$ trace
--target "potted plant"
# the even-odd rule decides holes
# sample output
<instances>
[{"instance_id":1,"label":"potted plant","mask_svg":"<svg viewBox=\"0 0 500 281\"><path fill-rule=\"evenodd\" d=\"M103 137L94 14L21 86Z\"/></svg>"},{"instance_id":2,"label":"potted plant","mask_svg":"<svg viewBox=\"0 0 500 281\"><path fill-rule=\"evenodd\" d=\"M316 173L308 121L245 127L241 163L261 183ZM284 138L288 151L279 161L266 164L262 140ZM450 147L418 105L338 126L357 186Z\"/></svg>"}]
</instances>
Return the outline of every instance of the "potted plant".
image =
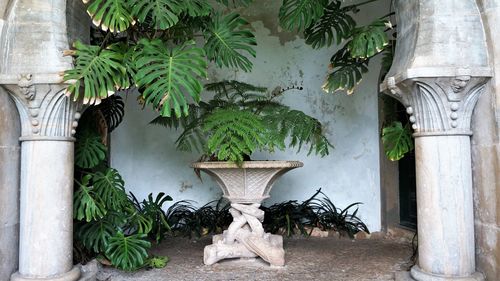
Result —
<instances>
[{"instance_id":1,"label":"potted plant","mask_svg":"<svg viewBox=\"0 0 500 281\"><path fill-rule=\"evenodd\" d=\"M189 106L189 114L180 118L158 116L152 123L183 130L176 143L178 149L184 151L197 151L203 154L200 161L192 164L195 169L203 171L212 176L222 189L224 196L231 202L233 222L223 234L214 236L213 243L205 248L204 259L205 264L212 264L222 259L231 258L252 258L258 256L273 265L279 266L284 265L284 250L281 236L265 233L261 223L265 213L259 208L263 200L269 197L269 193L275 180L288 171L304 165L297 161L250 161L250 155L257 150L273 152L277 149L283 150L288 147L300 149L305 145L309 145L309 154L313 153L323 156L328 155L331 145L324 135L321 123L316 119L298 110L294 110L280 103L275 99L289 90L298 88L292 87L282 91L279 87L267 94L267 89L236 81L223 81L206 85L206 89L214 93L214 97L209 101Z\"/></svg>"}]
</instances>

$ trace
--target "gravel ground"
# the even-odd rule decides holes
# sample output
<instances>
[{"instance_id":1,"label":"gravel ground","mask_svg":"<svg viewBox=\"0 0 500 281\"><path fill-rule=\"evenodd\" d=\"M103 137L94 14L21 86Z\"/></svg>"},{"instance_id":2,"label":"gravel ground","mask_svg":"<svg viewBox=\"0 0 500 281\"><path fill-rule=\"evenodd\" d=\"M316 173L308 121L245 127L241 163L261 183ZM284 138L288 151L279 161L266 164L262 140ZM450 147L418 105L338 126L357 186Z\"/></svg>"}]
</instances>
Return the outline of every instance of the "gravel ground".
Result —
<instances>
[{"instance_id":1,"label":"gravel ground","mask_svg":"<svg viewBox=\"0 0 500 281\"><path fill-rule=\"evenodd\" d=\"M203 265L203 247L211 242L209 238L204 238L200 240L191 240L180 238L170 238L151 251L156 255L168 255L171 260L165 268L129 273L110 268L103 268L97 275L98 280L105 281L194 281L215 280L219 281L240 280L333 280L337 281L348 280L394 280L394 272L403 269L412 253L410 245L388 240L362 240L352 241L348 239L328 238L299 238L285 239L284 245L286 252L286 265L281 268L271 268L259 259L255 261L245 261L241 260L227 261L210 266Z\"/></svg>"}]
</instances>

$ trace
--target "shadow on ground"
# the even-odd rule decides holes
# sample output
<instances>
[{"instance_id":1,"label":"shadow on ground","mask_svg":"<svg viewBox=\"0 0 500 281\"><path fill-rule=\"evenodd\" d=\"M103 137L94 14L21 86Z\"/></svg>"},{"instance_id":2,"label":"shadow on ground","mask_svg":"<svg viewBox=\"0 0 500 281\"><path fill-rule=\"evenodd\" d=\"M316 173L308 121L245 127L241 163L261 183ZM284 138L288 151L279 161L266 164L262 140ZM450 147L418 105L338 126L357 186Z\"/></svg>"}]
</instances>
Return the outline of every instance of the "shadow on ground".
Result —
<instances>
[{"instance_id":1,"label":"shadow on ground","mask_svg":"<svg viewBox=\"0 0 500 281\"><path fill-rule=\"evenodd\" d=\"M252 262L235 261L223 262L210 266L203 265L203 247L211 242L209 238L204 238L200 240L191 240L180 238L169 238L151 252L156 255L167 255L172 259L164 269L145 270L133 273L129 273L110 268L103 268L98 275L98 280L107 281L188 281L219 280L223 281L236 280L327 280L331 281L354 280L394 280L394 272L404 268L412 253L411 245L387 240L362 240L352 241L348 239L328 238L301 238L285 239L284 244L286 252L286 266L282 268L271 268L258 261Z\"/></svg>"}]
</instances>

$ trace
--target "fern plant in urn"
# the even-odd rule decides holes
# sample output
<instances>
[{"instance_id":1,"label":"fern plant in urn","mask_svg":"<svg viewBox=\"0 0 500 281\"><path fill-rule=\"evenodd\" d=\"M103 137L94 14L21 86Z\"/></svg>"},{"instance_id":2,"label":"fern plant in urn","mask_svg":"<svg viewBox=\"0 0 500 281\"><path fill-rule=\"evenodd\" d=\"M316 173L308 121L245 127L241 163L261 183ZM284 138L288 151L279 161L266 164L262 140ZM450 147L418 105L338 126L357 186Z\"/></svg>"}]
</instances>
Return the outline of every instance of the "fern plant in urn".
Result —
<instances>
[{"instance_id":1,"label":"fern plant in urn","mask_svg":"<svg viewBox=\"0 0 500 281\"><path fill-rule=\"evenodd\" d=\"M328 155L331 145L324 134L321 123L316 119L300 111L292 109L276 101L277 97L283 95L285 91L280 90L267 93L267 89L236 81L223 81L206 85L206 90L214 92L214 98L209 101L189 106L189 114L179 118L158 116L152 123L183 130L176 143L178 149L184 151L197 151L203 154L200 161L192 164L193 168L206 172L216 181L231 204L232 223L222 235L214 235L212 244L205 247L204 262L209 265L228 258L250 258L259 257L275 266L282 266L285 262L282 236L265 233L261 223L265 213L259 208L263 200L267 198L274 182L282 175L292 169L304 166L300 161L250 161L250 155L256 150L273 152L278 149L283 150L288 147L300 149L305 145L309 145L309 154L313 153L323 156Z\"/></svg>"}]
</instances>

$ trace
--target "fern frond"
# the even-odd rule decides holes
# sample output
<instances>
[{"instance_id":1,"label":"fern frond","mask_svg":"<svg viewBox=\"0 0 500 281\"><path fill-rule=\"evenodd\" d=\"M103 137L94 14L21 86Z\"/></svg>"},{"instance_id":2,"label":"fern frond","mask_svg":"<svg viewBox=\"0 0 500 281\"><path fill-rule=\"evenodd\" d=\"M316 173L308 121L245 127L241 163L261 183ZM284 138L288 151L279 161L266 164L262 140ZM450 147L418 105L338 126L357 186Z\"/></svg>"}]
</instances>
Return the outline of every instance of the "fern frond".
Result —
<instances>
[{"instance_id":1,"label":"fern frond","mask_svg":"<svg viewBox=\"0 0 500 281\"><path fill-rule=\"evenodd\" d=\"M263 136L265 132L265 127L259 117L253 113L245 110L241 110L234 108L219 109L210 114L205 120L203 124L203 130L209 135L208 140L208 152L217 156L218 160L225 161L231 161L239 163L244 160L244 155L250 155L254 151L265 143Z\"/></svg>"}]
</instances>

